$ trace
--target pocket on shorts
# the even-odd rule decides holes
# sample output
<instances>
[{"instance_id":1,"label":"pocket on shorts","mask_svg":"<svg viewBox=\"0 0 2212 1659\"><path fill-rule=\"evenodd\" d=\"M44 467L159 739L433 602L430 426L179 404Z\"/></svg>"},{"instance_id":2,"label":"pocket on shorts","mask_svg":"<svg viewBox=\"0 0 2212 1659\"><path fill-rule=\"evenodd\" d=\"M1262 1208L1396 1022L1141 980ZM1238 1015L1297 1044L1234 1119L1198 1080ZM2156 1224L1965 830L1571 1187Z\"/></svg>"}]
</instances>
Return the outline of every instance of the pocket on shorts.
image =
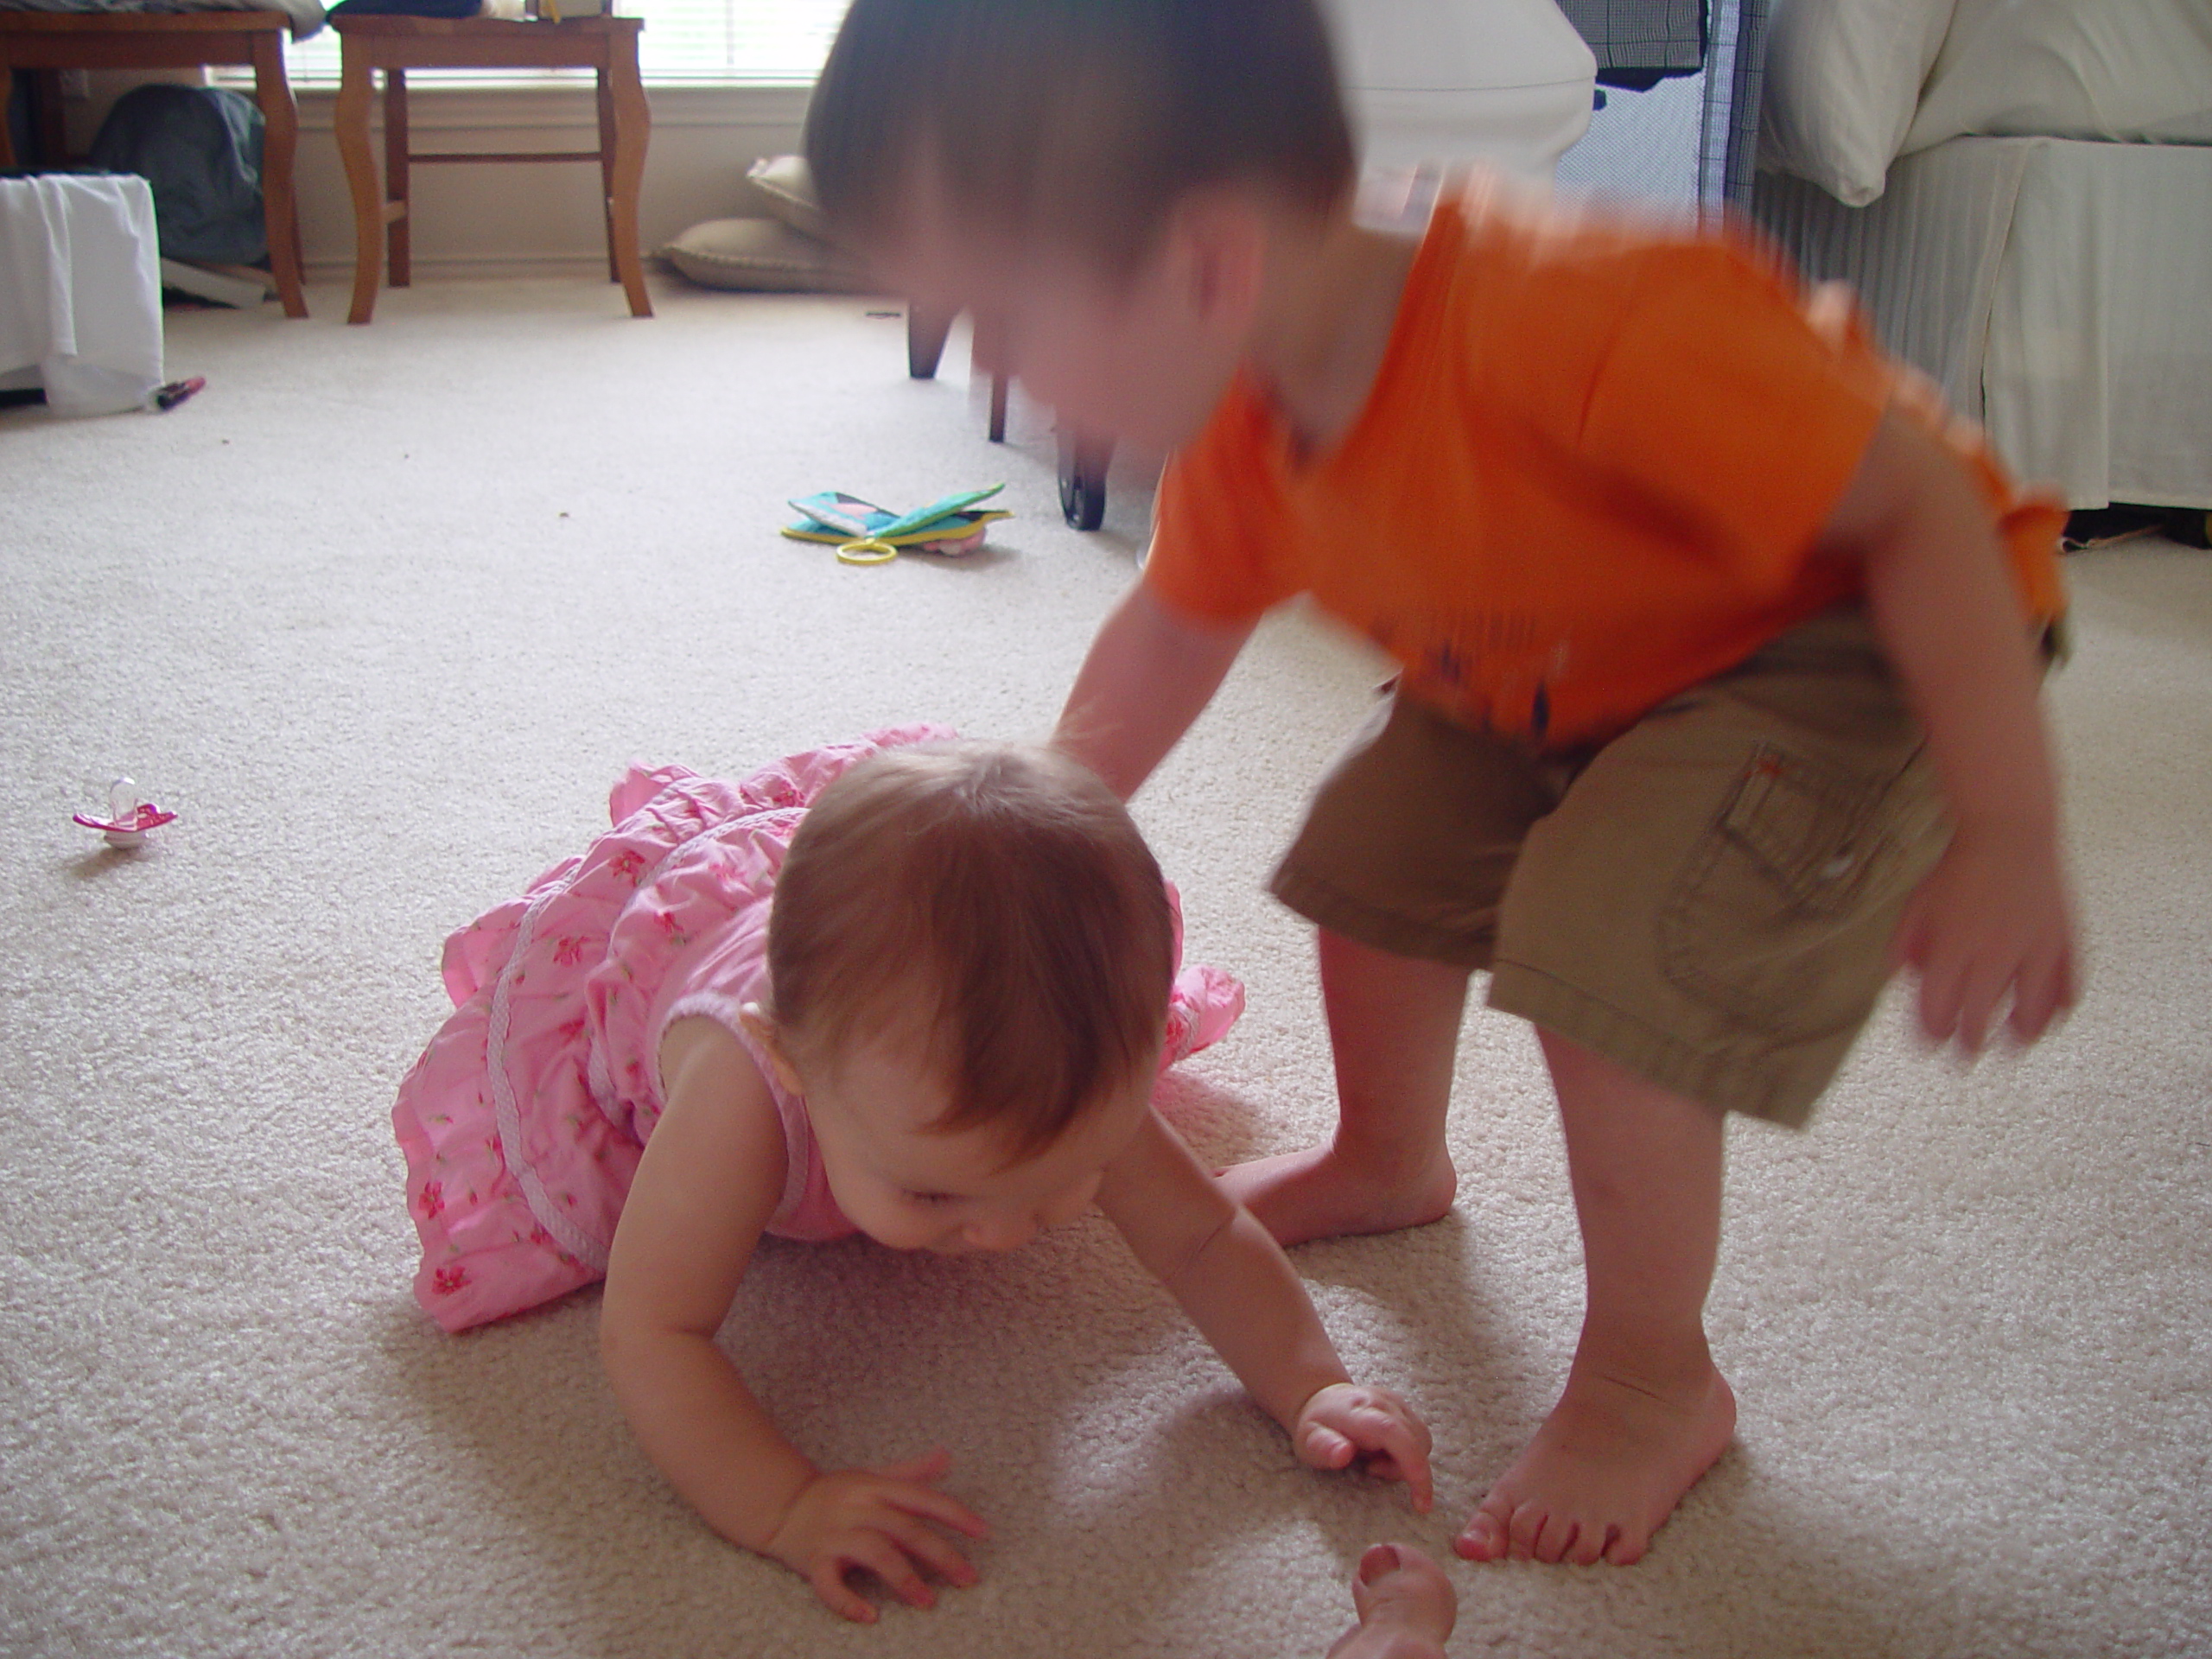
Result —
<instances>
[{"instance_id":1,"label":"pocket on shorts","mask_svg":"<svg viewBox=\"0 0 2212 1659\"><path fill-rule=\"evenodd\" d=\"M1915 853L1935 826L1931 798L1907 785L1916 771L1873 780L1809 758L1761 744L1738 775L1721 810L1688 859L1661 912L1659 930L1662 969L1684 995L1781 1039L1802 1036L1862 1020L1890 973L1890 940L1902 905L1925 864Z\"/></svg>"}]
</instances>

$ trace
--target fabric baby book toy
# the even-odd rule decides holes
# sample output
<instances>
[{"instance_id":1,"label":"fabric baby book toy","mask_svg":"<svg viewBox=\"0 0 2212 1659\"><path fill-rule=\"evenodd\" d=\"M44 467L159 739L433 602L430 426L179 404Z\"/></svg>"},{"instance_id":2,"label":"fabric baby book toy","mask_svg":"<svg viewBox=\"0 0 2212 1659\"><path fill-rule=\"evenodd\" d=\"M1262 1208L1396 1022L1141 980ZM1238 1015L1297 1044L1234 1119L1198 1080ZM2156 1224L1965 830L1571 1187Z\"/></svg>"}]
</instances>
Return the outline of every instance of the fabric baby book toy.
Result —
<instances>
[{"instance_id":1,"label":"fabric baby book toy","mask_svg":"<svg viewBox=\"0 0 2212 1659\"><path fill-rule=\"evenodd\" d=\"M906 549L949 555L963 555L981 546L988 524L1013 516L1003 509L975 510L977 504L1000 493L1003 484L956 493L906 513L897 513L840 491L827 491L789 501L803 518L782 531L791 538L835 544L840 562L864 564L887 563Z\"/></svg>"}]
</instances>

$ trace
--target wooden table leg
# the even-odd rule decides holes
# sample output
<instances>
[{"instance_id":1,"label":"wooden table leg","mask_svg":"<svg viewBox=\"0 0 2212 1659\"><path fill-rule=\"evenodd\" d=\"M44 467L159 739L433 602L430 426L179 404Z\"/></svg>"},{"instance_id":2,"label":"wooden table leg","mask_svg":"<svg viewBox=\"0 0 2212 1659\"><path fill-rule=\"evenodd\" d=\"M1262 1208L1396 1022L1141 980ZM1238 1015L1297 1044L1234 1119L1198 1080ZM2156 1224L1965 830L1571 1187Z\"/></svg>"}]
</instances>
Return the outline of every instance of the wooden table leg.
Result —
<instances>
[{"instance_id":1,"label":"wooden table leg","mask_svg":"<svg viewBox=\"0 0 2212 1659\"><path fill-rule=\"evenodd\" d=\"M16 167L10 120L13 91L14 69L3 58L0 58L0 172Z\"/></svg>"},{"instance_id":2,"label":"wooden table leg","mask_svg":"<svg viewBox=\"0 0 2212 1659\"><path fill-rule=\"evenodd\" d=\"M37 130L35 141L40 152L41 165L60 170L71 165L60 70L48 69L39 72L37 81L38 96L36 108Z\"/></svg>"},{"instance_id":3,"label":"wooden table leg","mask_svg":"<svg viewBox=\"0 0 2212 1659\"><path fill-rule=\"evenodd\" d=\"M372 317L379 277L384 224L381 195L368 131L372 72L365 54L344 52L340 86L334 111L334 130L342 159L354 211L356 239L356 263L349 324L367 324Z\"/></svg>"},{"instance_id":4,"label":"wooden table leg","mask_svg":"<svg viewBox=\"0 0 2212 1659\"><path fill-rule=\"evenodd\" d=\"M616 254L616 232L613 213L616 120L608 67L604 63L595 67L596 97L600 159L602 178L602 203L607 238L610 282L620 283L623 278Z\"/></svg>"},{"instance_id":5,"label":"wooden table leg","mask_svg":"<svg viewBox=\"0 0 2212 1659\"><path fill-rule=\"evenodd\" d=\"M1000 327L994 320L979 314L971 319L971 375L985 372L985 365L1002 362L1005 355L999 340ZM1010 385L1008 375L993 368L989 372L990 391L988 435L991 442L1004 442L1006 435Z\"/></svg>"},{"instance_id":6,"label":"wooden table leg","mask_svg":"<svg viewBox=\"0 0 2212 1659\"><path fill-rule=\"evenodd\" d=\"M645 288L639 245L639 201L651 124L650 111L639 76L635 34L609 41L609 80L614 134L614 157L608 194L612 251L633 317L652 316L653 308Z\"/></svg>"},{"instance_id":7,"label":"wooden table leg","mask_svg":"<svg viewBox=\"0 0 2212 1659\"><path fill-rule=\"evenodd\" d=\"M911 378L930 379L936 376L946 341L957 315L949 312L932 312L910 299L907 319L907 350Z\"/></svg>"},{"instance_id":8,"label":"wooden table leg","mask_svg":"<svg viewBox=\"0 0 2212 1659\"><path fill-rule=\"evenodd\" d=\"M397 289L411 286L411 256L410 137L408 96L404 69L388 66L385 70L384 99L385 166L384 194L387 245L386 283Z\"/></svg>"},{"instance_id":9,"label":"wooden table leg","mask_svg":"<svg viewBox=\"0 0 2212 1659\"><path fill-rule=\"evenodd\" d=\"M296 108L284 71L281 41L274 32L256 34L252 42L257 99L265 120L262 181L268 251L283 311L289 319L308 315L303 293L295 182L298 125Z\"/></svg>"}]
</instances>

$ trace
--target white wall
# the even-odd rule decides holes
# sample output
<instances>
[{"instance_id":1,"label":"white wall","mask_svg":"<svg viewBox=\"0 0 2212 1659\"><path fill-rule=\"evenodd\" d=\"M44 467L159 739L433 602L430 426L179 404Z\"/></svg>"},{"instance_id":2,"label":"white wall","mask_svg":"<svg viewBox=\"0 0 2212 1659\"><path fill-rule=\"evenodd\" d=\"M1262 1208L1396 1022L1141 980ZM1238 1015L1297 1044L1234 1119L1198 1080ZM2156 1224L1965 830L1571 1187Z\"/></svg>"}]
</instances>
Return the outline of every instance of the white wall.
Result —
<instances>
[{"instance_id":1,"label":"white wall","mask_svg":"<svg viewBox=\"0 0 2212 1659\"><path fill-rule=\"evenodd\" d=\"M597 168L591 163L416 167L410 182L413 261L420 278L581 270L604 263L605 250ZM753 159L797 149L809 88L793 86L670 86L647 89L653 122L640 202L641 241L648 252L699 220L753 210L743 175ZM588 150L598 145L592 85L442 86L418 74L409 79L410 141L414 150ZM298 194L304 249L311 278L349 274L354 253L351 201L332 129L335 88L299 90ZM73 149L81 152L108 105L128 86L153 76L96 77L92 101L68 110ZM372 137L382 165L381 97Z\"/></svg>"}]
</instances>

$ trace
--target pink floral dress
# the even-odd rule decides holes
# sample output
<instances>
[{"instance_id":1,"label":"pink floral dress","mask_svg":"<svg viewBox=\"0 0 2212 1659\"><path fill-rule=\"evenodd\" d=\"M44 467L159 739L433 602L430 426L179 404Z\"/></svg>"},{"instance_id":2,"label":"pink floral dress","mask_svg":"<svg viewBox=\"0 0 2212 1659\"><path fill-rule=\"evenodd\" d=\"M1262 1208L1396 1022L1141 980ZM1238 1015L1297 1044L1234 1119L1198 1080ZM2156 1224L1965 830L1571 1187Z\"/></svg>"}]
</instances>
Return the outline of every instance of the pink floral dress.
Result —
<instances>
[{"instance_id":1,"label":"pink floral dress","mask_svg":"<svg viewBox=\"0 0 2212 1659\"><path fill-rule=\"evenodd\" d=\"M699 1014L718 1020L753 1052L780 1111L787 1147L786 1185L768 1230L796 1240L825 1240L852 1233L823 1177L804 1100L784 1091L737 1020L745 1002L764 1001L767 913L783 855L810 800L852 764L884 748L952 738L947 729L918 725L789 757L733 784L703 779L681 767L631 768L609 795L610 831L446 941L442 977L456 1007L401 1084L392 1121L408 1165L408 1204L423 1245L415 1294L434 1319L454 1332L533 1307L603 1277L616 1223L645 1145L664 1109L657 1058L664 1029L675 1019ZM1242 985L1217 969L1185 969L1175 980L1163 1067L1219 1039L1243 1009Z\"/></svg>"}]
</instances>

